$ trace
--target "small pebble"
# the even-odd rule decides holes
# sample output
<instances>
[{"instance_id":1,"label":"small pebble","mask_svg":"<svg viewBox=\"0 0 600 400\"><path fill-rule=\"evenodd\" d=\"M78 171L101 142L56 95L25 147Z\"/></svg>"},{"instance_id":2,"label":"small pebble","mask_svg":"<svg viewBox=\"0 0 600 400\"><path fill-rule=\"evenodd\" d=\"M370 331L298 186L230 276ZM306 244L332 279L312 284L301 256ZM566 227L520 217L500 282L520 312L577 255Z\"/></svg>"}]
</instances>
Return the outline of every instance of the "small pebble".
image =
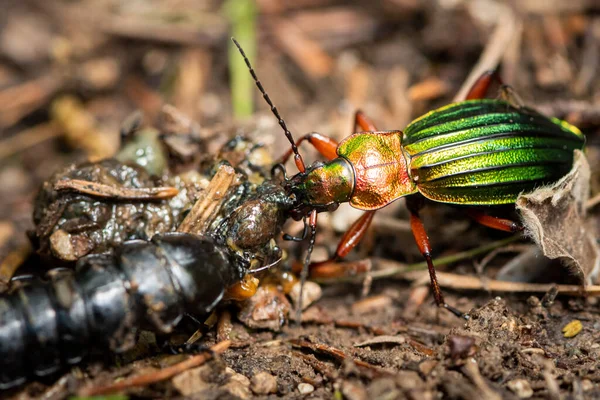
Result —
<instances>
[{"instance_id":1,"label":"small pebble","mask_svg":"<svg viewBox=\"0 0 600 400\"><path fill-rule=\"evenodd\" d=\"M587 379L583 379L581 382L581 388L583 392L587 392L592 390L594 387L594 385L591 380Z\"/></svg>"},{"instance_id":2,"label":"small pebble","mask_svg":"<svg viewBox=\"0 0 600 400\"><path fill-rule=\"evenodd\" d=\"M392 306L393 302L392 298L386 295L375 295L360 300L355 302L351 307L352 313L356 315L361 315L368 314L380 311L386 309L388 309Z\"/></svg>"},{"instance_id":3,"label":"small pebble","mask_svg":"<svg viewBox=\"0 0 600 400\"><path fill-rule=\"evenodd\" d=\"M316 282L306 281L303 288L302 297L302 309L304 310L313 303L321 298L322 294L322 289ZM300 297L300 289L301 283L297 281L292 287L289 295L294 305L296 306Z\"/></svg>"},{"instance_id":4,"label":"small pebble","mask_svg":"<svg viewBox=\"0 0 600 400\"><path fill-rule=\"evenodd\" d=\"M360 382L344 381L341 387L341 391L345 399L350 400L367 400L368 398L367 392L364 387Z\"/></svg>"},{"instance_id":5,"label":"small pebble","mask_svg":"<svg viewBox=\"0 0 600 400\"><path fill-rule=\"evenodd\" d=\"M244 400L250 398L251 394L250 389L245 385L235 380L231 380L221 387L228 392L233 396L237 398L240 398Z\"/></svg>"},{"instance_id":6,"label":"small pebble","mask_svg":"<svg viewBox=\"0 0 600 400\"><path fill-rule=\"evenodd\" d=\"M246 376L236 372L231 368L227 367L225 371L226 373L231 375L229 379L229 381L234 381L239 383L246 387L249 387L251 382L250 383L250 379L246 377Z\"/></svg>"},{"instance_id":7,"label":"small pebble","mask_svg":"<svg viewBox=\"0 0 600 400\"><path fill-rule=\"evenodd\" d=\"M314 391L314 387L310 384L306 383L300 383L298 386L298 391L302 394L309 394L313 392Z\"/></svg>"},{"instance_id":8,"label":"small pebble","mask_svg":"<svg viewBox=\"0 0 600 400\"><path fill-rule=\"evenodd\" d=\"M533 395L533 391L528 381L524 379L515 379L507 382L507 387L520 398L529 398Z\"/></svg>"},{"instance_id":9,"label":"small pebble","mask_svg":"<svg viewBox=\"0 0 600 400\"><path fill-rule=\"evenodd\" d=\"M272 375L264 371L262 371L254 375L251 379L251 389L255 394L260 395L264 395L277 392L277 379Z\"/></svg>"},{"instance_id":10,"label":"small pebble","mask_svg":"<svg viewBox=\"0 0 600 400\"><path fill-rule=\"evenodd\" d=\"M438 364L438 361L434 360L426 360L422 362L421 362L418 367L420 372L425 376L428 376Z\"/></svg>"}]
</instances>

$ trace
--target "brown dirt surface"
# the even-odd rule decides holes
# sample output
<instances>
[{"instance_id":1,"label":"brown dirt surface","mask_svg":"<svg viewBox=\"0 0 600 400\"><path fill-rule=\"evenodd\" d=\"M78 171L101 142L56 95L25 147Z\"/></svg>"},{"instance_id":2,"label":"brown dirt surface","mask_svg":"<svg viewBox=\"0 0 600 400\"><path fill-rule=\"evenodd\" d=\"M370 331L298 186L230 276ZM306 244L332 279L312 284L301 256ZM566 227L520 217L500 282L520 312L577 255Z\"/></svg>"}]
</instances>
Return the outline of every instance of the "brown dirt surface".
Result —
<instances>
[{"instance_id":1,"label":"brown dirt surface","mask_svg":"<svg viewBox=\"0 0 600 400\"><path fill-rule=\"evenodd\" d=\"M355 110L361 109L382 129L402 129L415 117L456 100L473 77L496 66L524 104L578 126L586 133L586 156L590 166L590 200L579 199L586 239L597 238L600 180L600 22L597 1L387 0L376 2L321 0L194 1L186 0L120 2L113 0L4 0L0 14L0 294L7 289L12 275L43 273L56 265L34 256L26 233L34 228L32 218L37 189L56 172L73 163L113 156L134 110L142 110L144 126L165 126L162 104L175 105L174 125L198 135L199 141L171 137L168 141L179 163L216 154L226 140L242 132L261 144L275 160L290 146L252 82L229 77L229 65L240 61L236 52L228 56L229 37L236 34L249 52L256 72L296 138L313 130L340 140L349 135ZM182 344L199 329L202 337L190 353L206 354L205 360L169 378L120 391L127 398L246 399L346 399L350 400L419 399L600 399L600 308L597 285L582 297L581 279L557 260L546 260L528 238L493 231L470 222L462 209L430 203L422 212L447 302L470 315L467 321L435 307L422 261L411 234L404 199L379 210L365 239L346 259L344 277L315 279L323 291L311 287L315 302L303 310L301 323L294 321L295 300L286 285L263 285L257 297L243 305L226 301L204 325L186 318L168 338L142 331L134 349L121 355L98 353L81 365L1 393L2 398L66 399L89 389L102 389L133 376L153 377L187 359L187 354L166 355L162 346ZM342 233L361 214L343 204L336 212L320 217L313 260L321 260L332 254ZM293 269L303 260L307 244L277 239L288 257L283 267ZM597 265L587 266L581 275L591 284L597 277ZM318 159L316 152L303 144L300 149L306 161ZM284 231L298 235L302 230L301 222L288 222ZM230 345L225 351L203 352L218 343ZM286 164L288 175L295 173L293 162ZM257 14L246 13L249 3ZM255 30L256 42L246 34ZM588 251L580 259L593 260ZM240 116L249 104L250 115ZM560 240L563 231L550 235ZM204 153L199 158L190 149Z\"/></svg>"}]
</instances>

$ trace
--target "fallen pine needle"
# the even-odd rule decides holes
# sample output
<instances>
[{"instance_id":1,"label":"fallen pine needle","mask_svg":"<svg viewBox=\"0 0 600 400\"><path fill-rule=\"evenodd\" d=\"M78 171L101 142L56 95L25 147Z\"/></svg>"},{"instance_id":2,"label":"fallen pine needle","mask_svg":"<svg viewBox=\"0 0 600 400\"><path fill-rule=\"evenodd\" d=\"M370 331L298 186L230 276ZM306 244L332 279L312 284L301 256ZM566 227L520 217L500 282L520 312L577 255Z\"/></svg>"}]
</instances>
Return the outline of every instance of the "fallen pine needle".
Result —
<instances>
[{"instance_id":1,"label":"fallen pine needle","mask_svg":"<svg viewBox=\"0 0 600 400\"><path fill-rule=\"evenodd\" d=\"M65 190L69 190L85 194L96 197L107 198L118 200L159 200L172 198L178 194L178 189L171 187L135 188L116 187L91 181L72 179L67 180L60 180L55 184L54 189L58 191Z\"/></svg>"},{"instance_id":2,"label":"fallen pine needle","mask_svg":"<svg viewBox=\"0 0 600 400\"><path fill-rule=\"evenodd\" d=\"M108 394L124 390L131 387L144 386L168 379L185 371L202 365L214 356L209 353L203 353L191 357L182 362L155 372L131 377L107 386L89 386L80 390L78 396L92 396ZM231 344L231 340L225 340L214 345L210 349L213 354L220 354L229 348Z\"/></svg>"}]
</instances>

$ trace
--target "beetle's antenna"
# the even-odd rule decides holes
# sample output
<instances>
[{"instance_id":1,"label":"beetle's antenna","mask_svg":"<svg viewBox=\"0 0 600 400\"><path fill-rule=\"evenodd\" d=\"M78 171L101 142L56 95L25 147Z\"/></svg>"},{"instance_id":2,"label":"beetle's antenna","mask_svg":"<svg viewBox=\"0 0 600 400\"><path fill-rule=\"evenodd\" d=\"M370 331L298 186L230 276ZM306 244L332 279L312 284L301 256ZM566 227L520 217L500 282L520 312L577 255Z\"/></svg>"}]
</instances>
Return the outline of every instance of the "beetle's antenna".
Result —
<instances>
[{"instance_id":1,"label":"beetle's antenna","mask_svg":"<svg viewBox=\"0 0 600 400\"><path fill-rule=\"evenodd\" d=\"M276 107L271 100L257 76L249 60L244 51L236 39L232 37L232 40L242 56L256 85L267 103L270 107L272 112L277 119L287 138L291 145L292 150L294 154L294 160L300 172L305 172L306 167L291 133Z\"/></svg>"}]
</instances>

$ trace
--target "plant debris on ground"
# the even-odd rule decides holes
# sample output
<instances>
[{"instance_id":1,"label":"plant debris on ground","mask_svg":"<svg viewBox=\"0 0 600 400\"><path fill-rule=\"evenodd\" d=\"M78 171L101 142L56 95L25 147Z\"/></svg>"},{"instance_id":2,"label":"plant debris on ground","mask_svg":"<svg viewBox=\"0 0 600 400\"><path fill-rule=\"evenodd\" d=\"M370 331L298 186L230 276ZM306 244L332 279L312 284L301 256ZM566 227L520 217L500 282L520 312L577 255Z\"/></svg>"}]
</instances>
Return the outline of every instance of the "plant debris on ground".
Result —
<instances>
[{"instance_id":1,"label":"plant debris on ground","mask_svg":"<svg viewBox=\"0 0 600 400\"><path fill-rule=\"evenodd\" d=\"M528 233L554 260L546 258L530 238L491 231L472 223L461 209L430 203L422 212L447 302L470 313L467 322L434 307L426 270L412 236L403 199L378 211L368 236L342 264L346 276L312 282L305 289L301 322L293 320L299 292L265 285L246 304L231 303L219 309L200 329L190 320L180 326L168 340L177 344L200 341L194 354L165 355L156 336L142 331L135 348L125 354L96 356L68 371L3 392L1 397L54 399L102 394L110 398L333 398L356 399L513 398L590 399L600 397L600 318L597 239L600 180L600 31L599 4L593 0L530 0L515 2L488 0L385 0L378 2L346 2L333 0L121 1L110 0L4 0L0 18L0 292L8 289L10 278L22 272L40 274L53 267L33 252L26 232L34 230L33 211L39 186L72 163L113 157L127 133L138 126L132 112L141 111L144 126L159 127L162 133L180 130L197 132L202 142L182 142L176 138L166 139L169 148L187 162L199 154L215 155L229 139L240 133L263 145L275 160L290 146L256 90L241 57L232 49L229 37L235 34L249 55L255 70L295 137L315 131L339 140L352 133L354 111L361 108L381 130L402 129L414 118L437 107L463 98L467 87L484 71L500 66L501 75L523 103L547 115L564 119L585 131L587 167L571 172L587 180L561 182L568 190L527 197L518 205L531 224ZM320 220L313 260L320 261L332 254L341 235L361 213L345 205ZM302 263L307 243L281 242L289 264ZM548 203L558 204L567 221L539 208ZM284 231L299 235L303 223L289 221ZM306 161L319 158L309 146L300 146ZM165 105L172 105L170 121L163 121ZM67 260L79 250L68 247L63 254Z\"/></svg>"}]
</instances>

